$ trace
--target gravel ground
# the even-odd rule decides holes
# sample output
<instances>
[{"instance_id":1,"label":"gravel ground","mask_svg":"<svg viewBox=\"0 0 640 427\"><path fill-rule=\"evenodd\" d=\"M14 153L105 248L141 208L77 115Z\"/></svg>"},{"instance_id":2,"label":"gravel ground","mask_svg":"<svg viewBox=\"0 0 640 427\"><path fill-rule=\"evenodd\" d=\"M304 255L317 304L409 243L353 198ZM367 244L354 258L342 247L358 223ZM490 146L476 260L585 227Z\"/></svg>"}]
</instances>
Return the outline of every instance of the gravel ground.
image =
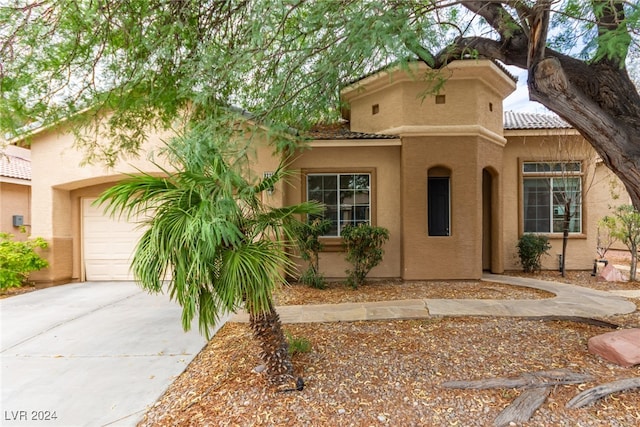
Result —
<instances>
[{"instance_id":1,"label":"gravel ground","mask_svg":"<svg viewBox=\"0 0 640 427\"><path fill-rule=\"evenodd\" d=\"M587 352L587 339L611 330L577 322L477 317L442 318L434 317L420 320L353 322L285 325L285 330L294 337L310 340L311 352L294 354L293 361L297 374L305 378L306 386L302 392L281 393L269 388L262 375L252 371L260 362L247 324L233 323L226 324L143 418L140 426L379 426L486 426L522 392L517 389L462 390L442 388L445 381L519 376L524 373L553 369L563 369L591 375L594 380L581 384L556 386L542 405L523 426L640 426L640 389L613 394L583 409L565 409L566 403L582 390L618 379L640 376L640 367L621 368ZM353 290L337 283L321 291L298 285L289 287L277 294L278 304L324 303L416 298L545 298L551 296L543 292L493 283L463 281L459 282L375 282ZM543 272L536 277L567 282L604 290L640 288L638 283L599 283L586 272L570 272L564 280L555 272ZM602 319L626 327L640 327L640 313ZM632 300L640 307L640 299Z\"/></svg>"}]
</instances>

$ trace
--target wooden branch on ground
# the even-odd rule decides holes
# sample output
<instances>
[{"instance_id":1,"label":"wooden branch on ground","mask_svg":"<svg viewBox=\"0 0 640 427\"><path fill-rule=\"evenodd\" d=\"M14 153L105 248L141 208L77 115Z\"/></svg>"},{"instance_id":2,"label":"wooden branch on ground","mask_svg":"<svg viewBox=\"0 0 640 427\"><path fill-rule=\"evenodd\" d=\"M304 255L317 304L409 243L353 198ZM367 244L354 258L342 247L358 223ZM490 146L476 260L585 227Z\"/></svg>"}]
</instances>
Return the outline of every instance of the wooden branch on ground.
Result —
<instances>
[{"instance_id":1,"label":"wooden branch on ground","mask_svg":"<svg viewBox=\"0 0 640 427\"><path fill-rule=\"evenodd\" d=\"M507 388L537 388L563 384L577 384L587 382L593 380L593 377L589 375L576 373L561 369L557 370L541 371L530 373L525 373L517 377L502 377L468 381L449 381L441 384L442 387L449 388L472 389Z\"/></svg>"},{"instance_id":2,"label":"wooden branch on ground","mask_svg":"<svg viewBox=\"0 0 640 427\"><path fill-rule=\"evenodd\" d=\"M579 408L590 404L601 398L613 393L636 388L640 388L640 377L636 377L634 378L630 378L603 384L589 389L582 392L569 401L566 406L568 408Z\"/></svg>"},{"instance_id":3,"label":"wooden branch on ground","mask_svg":"<svg viewBox=\"0 0 640 427\"><path fill-rule=\"evenodd\" d=\"M516 377L502 377L470 381L451 381L441 384L442 387L449 388L472 389L505 388L526 388L521 394L495 418L494 425L500 427L516 424L528 421L536 410L543 404L555 385L584 383L594 379L589 375L572 372L564 369L558 369L526 373Z\"/></svg>"},{"instance_id":4,"label":"wooden branch on ground","mask_svg":"<svg viewBox=\"0 0 640 427\"><path fill-rule=\"evenodd\" d=\"M496 417L494 421L494 426L499 427L522 423L528 421L536 410L542 405L550 393L551 391L551 387L540 387L526 390L519 396Z\"/></svg>"}]
</instances>

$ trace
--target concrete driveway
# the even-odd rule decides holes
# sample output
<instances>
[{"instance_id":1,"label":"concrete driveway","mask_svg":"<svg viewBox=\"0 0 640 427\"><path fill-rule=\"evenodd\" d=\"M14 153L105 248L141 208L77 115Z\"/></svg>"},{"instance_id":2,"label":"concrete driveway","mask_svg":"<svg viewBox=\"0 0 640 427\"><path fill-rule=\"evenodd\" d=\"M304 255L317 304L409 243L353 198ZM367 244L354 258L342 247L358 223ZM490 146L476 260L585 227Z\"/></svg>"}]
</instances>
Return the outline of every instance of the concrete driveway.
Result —
<instances>
[{"instance_id":1,"label":"concrete driveway","mask_svg":"<svg viewBox=\"0 0 640 427\"><path fill-rule=\"evenodd\" d=\"M149 295L131 282L87 282L54 287L0 300L1 322L1 395L0 426L133 426L140 420L148 406L152 405L198 353L207 342L196 329L186 333L181 328L181 308L166 295Z\"/></svg>"}]
</instances>

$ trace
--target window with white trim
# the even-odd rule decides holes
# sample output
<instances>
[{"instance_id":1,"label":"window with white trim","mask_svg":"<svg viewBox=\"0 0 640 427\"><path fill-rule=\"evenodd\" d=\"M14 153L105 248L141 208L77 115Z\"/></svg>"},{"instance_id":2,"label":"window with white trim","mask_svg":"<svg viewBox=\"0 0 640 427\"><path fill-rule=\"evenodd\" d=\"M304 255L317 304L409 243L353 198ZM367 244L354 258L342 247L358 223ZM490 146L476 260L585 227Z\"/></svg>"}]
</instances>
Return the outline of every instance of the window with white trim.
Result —
<instances>
[{"instance_id":1,"label":"window with white trim","mask_svg":"<svg viewBox=\"0 0 640 427\"><path fill-rule=\"evenodd\" d=\"M582 162L573 161L571 162L522 162L523 190L523 232L528 233L562 233L568 212L568 233L582 233Z\"/></svg>"},{"instance_id":2,"label":"window with white trim","mask_svg":"<svg viewBox=\"0 0 640 427\"><path fill-rule=\"evenodd\" d=\"M371 174L367 173L315 173L306 175L307 200L322 202L325 206L325 211L320 217L331 221L332 225L326 237L339 237L343 228L348 225L371 224ZM308 218L312 220L318 216Z\"/></svg>"}]
</instances>

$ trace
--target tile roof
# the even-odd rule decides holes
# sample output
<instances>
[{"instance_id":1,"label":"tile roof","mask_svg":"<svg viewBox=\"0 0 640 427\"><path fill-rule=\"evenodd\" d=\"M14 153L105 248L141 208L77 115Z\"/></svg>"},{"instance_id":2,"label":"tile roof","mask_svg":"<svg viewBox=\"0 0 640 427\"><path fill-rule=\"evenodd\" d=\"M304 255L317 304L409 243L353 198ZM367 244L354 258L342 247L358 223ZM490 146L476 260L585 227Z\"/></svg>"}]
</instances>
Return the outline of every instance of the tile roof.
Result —
<instances>
[{"instance_id":1,"label":"tile roof","mask_svg":"<svg viewBox=\"0 0 640 427\"><path fill-rule=\"evenodd\" d=\"M504 130L537 129L571 129L572 126L559 117L553 114L532 113L508 111L504 113ZM314 140L342 140L365 139L395 139L400 137L397 135L355 132L349 131L349 122L342 122L333 124L323 124L317 125L305 133L307 137Z\"/></svg>"},{"instance_id":2,"label":"tile roof","mask_svg":"<svg viewBox=\"0 0 640 427\"><path fill-rule=\"evenodd\" d=\"M31 180L31 164L30 160L5 153L0 153L0 176L5 177L26 180Z\"/></svg>"},{"instance_id":3,"label":"tile roof","mask_svg":"<svg viewBox=\"0 0 640 427\"><path fill-rule=\"evenodd\" d=\"M529 129L570 129L572 126L559 117L553 114L529 113L522 112L506 111L504 114L504 130Z\"/></svg>"},{"instance_id":4,"label":"tile roof","mask_svg":"<svg viewBox=\"0 0 640 427\"><path fill-rule=\"evenodd\" d=\"M351 140L356 139L398 139L397 135L371 133L355 132L350 131L348 122L340 122L342 123L317 125L305 133L309 138L315 140L342 140L347 139Z\"/></svg>"}]
</instances>

